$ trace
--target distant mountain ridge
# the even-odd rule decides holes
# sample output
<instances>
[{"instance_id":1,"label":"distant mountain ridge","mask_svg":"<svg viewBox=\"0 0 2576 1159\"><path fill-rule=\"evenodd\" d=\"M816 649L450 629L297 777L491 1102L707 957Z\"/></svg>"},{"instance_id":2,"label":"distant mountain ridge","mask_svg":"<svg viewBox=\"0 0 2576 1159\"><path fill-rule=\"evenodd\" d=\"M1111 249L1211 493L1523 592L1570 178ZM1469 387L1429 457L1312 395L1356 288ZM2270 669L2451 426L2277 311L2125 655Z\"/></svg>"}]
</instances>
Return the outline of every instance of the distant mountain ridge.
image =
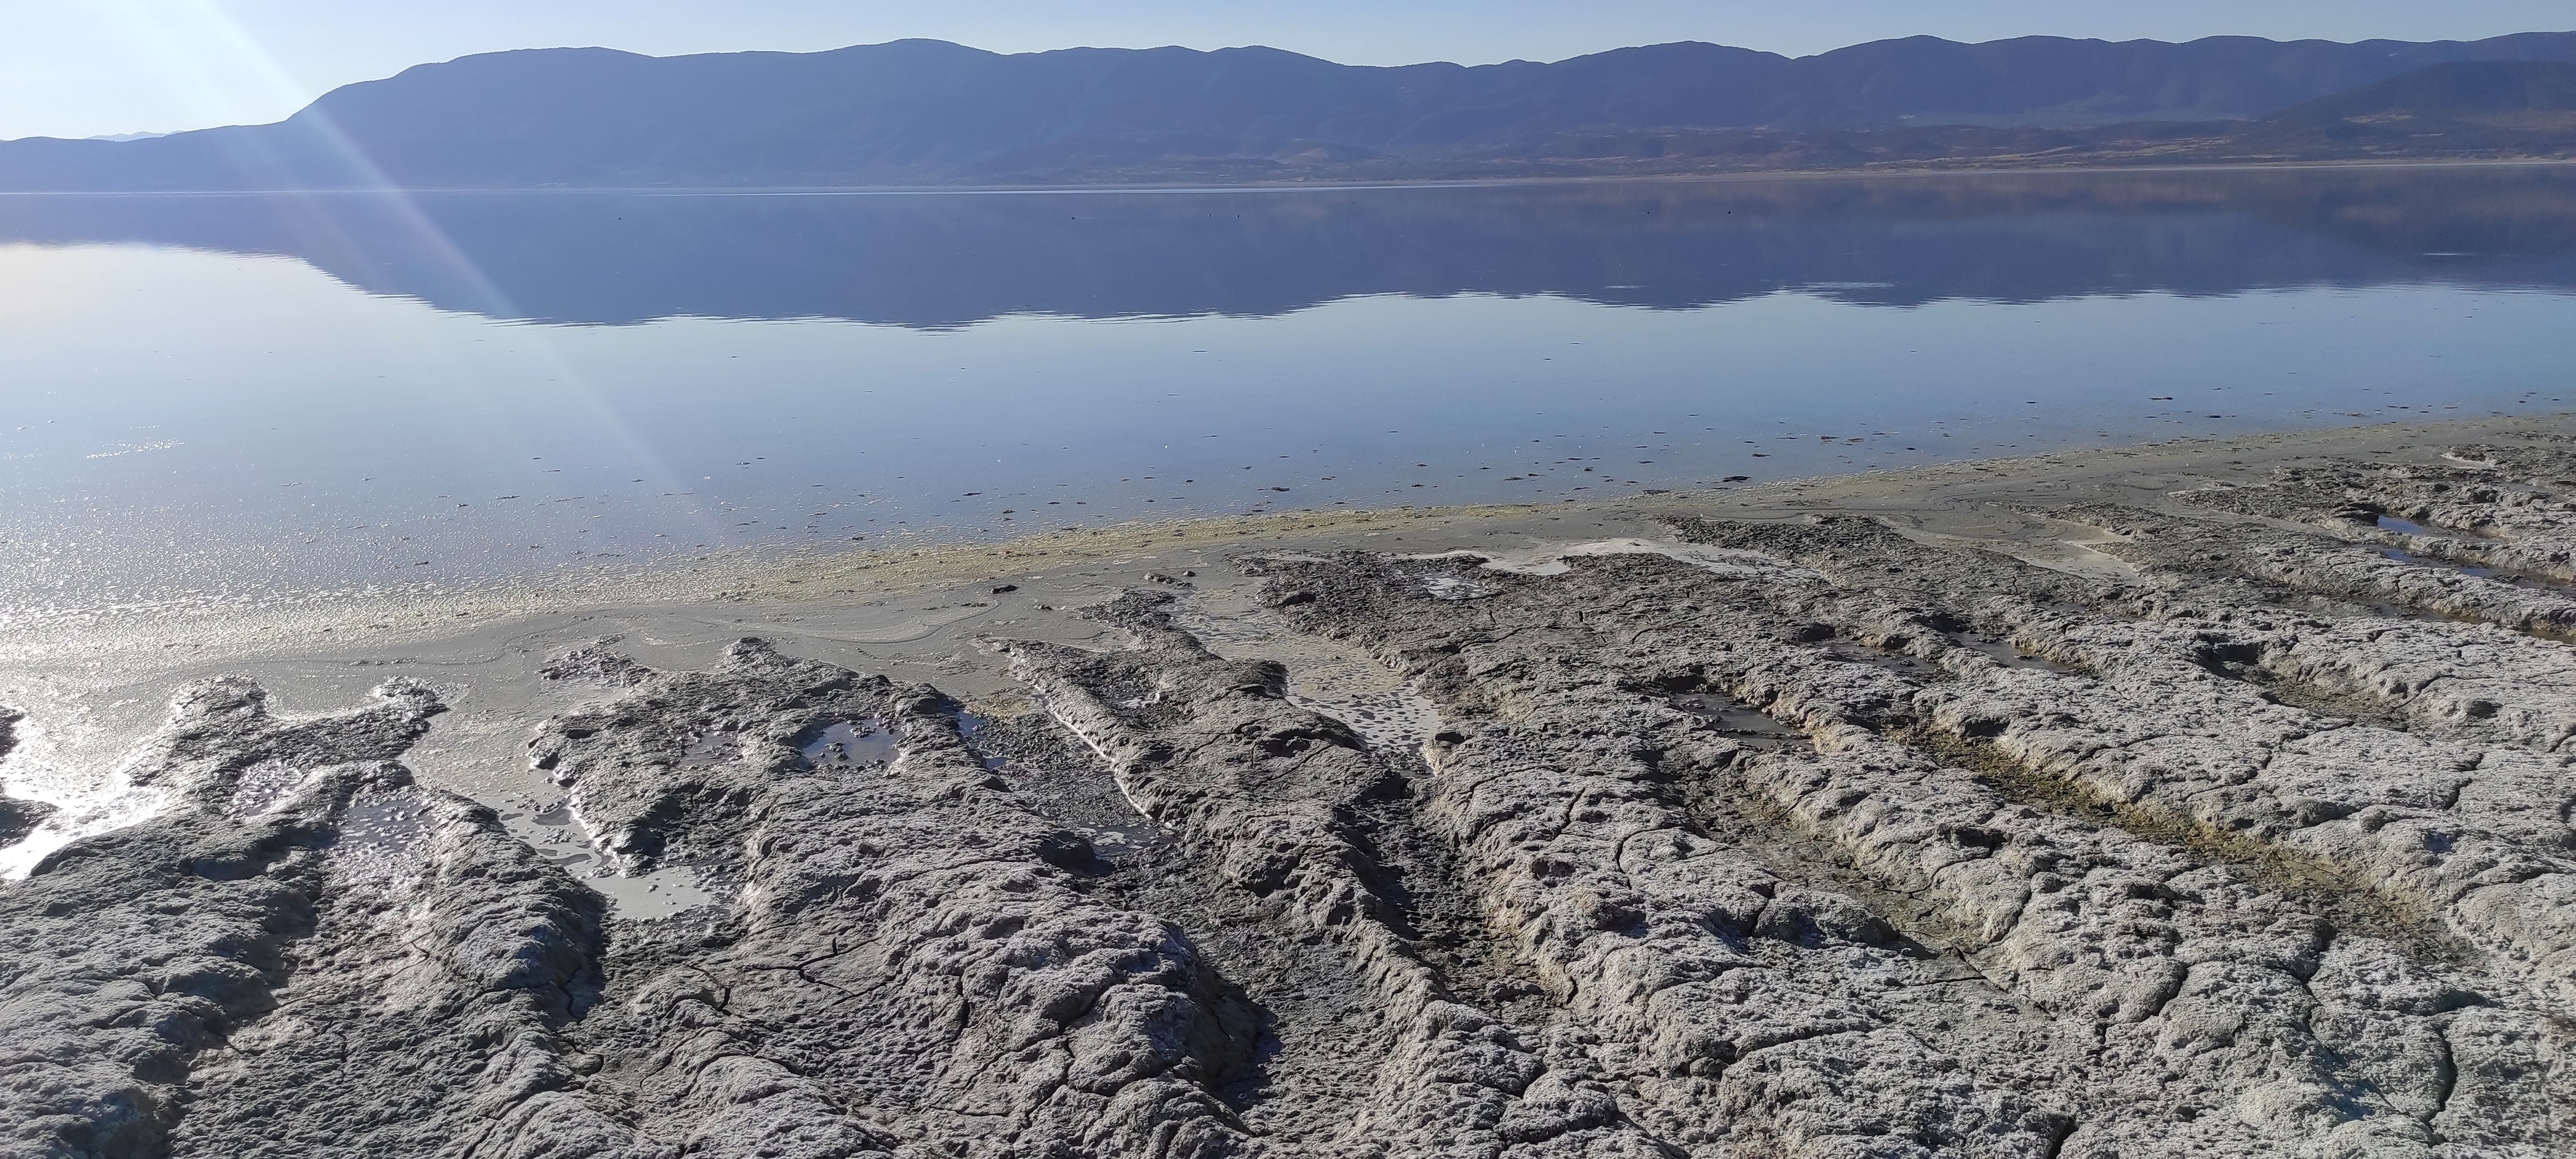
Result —
<instances>
[{"instance_id":1,"label":"distant mountain ridge","mask_svg":"<svg viewBox=\"0 0 2576 1159\"><path fill-rule=\"evenodd\" d=\"M2512 62L2456 62L2430 66L2285 110L2264 119L2281 124L2319 123L2380 118L2415 119L2486 118L2576 112L2576 63L2516 61Z\"/></svg>"},{"instance_id":2,"label":"distant mountain ridge","mask_svg":"<svg viewBox=\"0 0 2576 1159\"><path fill-rule=\"evenodd\" d=\"M2433 65L2491 61L2576 62L2576 33L2532 33L2472 42L2288 42L2220 37L2181 44L2030 38L1967 45L1926 37L1874 42L1802 59L1696 42L1623 49L1546 64L1346 66L1273 49L1077 49L1009 56L917 39L816 53L740 53L658 58L604 49L542 49L472 56L334 90L286 121L122 142L33 139L0 143L0 190L117 190L408 187L800 186L1090 180L1180 172L1211 180L1276 178L1372 164L1392 173L1455 157L1507 158L1575 135L1632 132L1872 132L1940 124L2016 129L2253 118Z\"/></svg>"}]
</instances>

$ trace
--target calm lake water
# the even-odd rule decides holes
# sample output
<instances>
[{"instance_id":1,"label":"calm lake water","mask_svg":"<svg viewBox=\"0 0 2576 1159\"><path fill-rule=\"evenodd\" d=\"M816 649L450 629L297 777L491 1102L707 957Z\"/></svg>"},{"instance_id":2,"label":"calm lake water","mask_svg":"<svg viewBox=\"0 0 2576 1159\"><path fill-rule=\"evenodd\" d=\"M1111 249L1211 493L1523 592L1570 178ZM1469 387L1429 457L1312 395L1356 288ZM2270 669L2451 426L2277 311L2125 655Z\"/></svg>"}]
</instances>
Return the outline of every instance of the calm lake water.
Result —
<instances>
[{"instance_id":1,"label":"calm lake water","mask_svg":"<svg viewBox=\"0 0 2576 1159\"><path fill-rule=\"evenodd\" d=\"M2198 435L2563 408L2576 355L2576 173L2560 168L1967 176L1276 191L723 195L599 193L0 198L0 595L17 604L514 576L563 566L750 547L895 545L1149 518L1315 507L1549 501Z\"/></svg>"}]
</instances>

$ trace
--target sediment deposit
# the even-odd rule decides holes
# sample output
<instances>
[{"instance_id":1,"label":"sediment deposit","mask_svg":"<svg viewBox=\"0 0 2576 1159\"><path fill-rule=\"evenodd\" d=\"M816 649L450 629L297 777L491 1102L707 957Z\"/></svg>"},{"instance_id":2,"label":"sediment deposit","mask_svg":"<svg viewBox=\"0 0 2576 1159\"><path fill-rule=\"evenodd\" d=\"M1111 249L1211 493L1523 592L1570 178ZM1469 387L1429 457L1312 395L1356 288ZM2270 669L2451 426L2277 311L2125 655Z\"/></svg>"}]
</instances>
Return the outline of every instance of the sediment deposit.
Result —
<instances>
[{"instance_id":1,"label":"sediment deposit","mask_svg":"<svg viewBox=\"0 0 2576 1159\"><path fill-rule=\"evenodd\" d=\"M2080 566L1843 513L1749 519L1671 505L1646 533L1514 552L1240 544L1240 606L1166 573L1080 611L1093 635L987 628L950 689L745 638L709 665L657 665L620 639L557 649L529 665L569 703L512 740L590 853L562 857L406 766L450 704L440 686L395 679L369 705L293 718L242 678L192 683L120 768L149 819L70 841L0 888L0 1155L1213 1157L2550 1156L2576 1152L2576 443L2530 437L2409 459L2312 461L2136 500L2022 498L1997 509L2082 543ZM660 913L610 904L603 883L681 874L703 899ZM35 839L52 811L0 798L0 845Z\"/></svg>"}]
</instances>

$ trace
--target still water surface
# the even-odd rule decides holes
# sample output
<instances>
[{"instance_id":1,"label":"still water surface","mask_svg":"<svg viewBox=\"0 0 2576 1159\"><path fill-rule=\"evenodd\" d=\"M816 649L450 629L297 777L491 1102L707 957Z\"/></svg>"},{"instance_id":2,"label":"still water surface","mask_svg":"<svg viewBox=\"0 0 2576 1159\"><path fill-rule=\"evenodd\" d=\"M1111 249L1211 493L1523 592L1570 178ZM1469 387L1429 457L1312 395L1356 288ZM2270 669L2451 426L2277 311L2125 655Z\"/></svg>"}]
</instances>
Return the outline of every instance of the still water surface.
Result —
<instances>
[{"instance_id":1,"label":"still water surface","mask_svg":"<svg viewBox=\"0 0 2576 1159\"><path fill-rule=\"evenodd\" d=\"M0 604L87 603L249 590L506 578L560 567L742 548L886 546L1148 518L1321 507L1563 500L2184 436L2563 408L2576 358L2576 173L2563 168L1974 176L1215 192L800 194L589 193L0 198Z\"/></svg>"}]
</instances>

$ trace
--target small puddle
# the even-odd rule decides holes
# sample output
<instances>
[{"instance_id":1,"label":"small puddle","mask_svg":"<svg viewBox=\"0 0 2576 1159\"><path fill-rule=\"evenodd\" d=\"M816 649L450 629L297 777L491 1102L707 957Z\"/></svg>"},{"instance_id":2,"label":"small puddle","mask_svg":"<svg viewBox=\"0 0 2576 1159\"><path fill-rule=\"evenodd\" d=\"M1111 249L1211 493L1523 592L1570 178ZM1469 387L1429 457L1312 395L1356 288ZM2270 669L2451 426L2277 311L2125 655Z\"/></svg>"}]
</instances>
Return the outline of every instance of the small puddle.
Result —
<instances>
[{"instance_id":1,"label":"small puddle","mask_svg":"<svg viewBox=\"0 0 2576 1159\"><path fill-rule=\"evenodd\" d=\"M889 767L899 754L899 739L881 719L864 722L837 722L806 732L796 743L808 766L817 769L851 770Z\"/></svg>"},{"instance_id":2,"label":"small puddle","mask_svg":"<svg viewBox=\"0 0 2576 1159\"><path fill-rule=\"evenodd\" d=\"M1742 705L1725 696L1713 693L1684 693L1670 696L1665 702L1671 707L1712 723L1717 732L1759 749L1774 749L1806 742L1803 732L1760 711Z\"/></svg>"},{"instance_id":3,"label":"small puddle","mask_svg":"<svg viewBox=\"0 0 2576 1159\"><path fill-rule=\"evenodd\" d=\"M522 838L549 864L569 869L595 862L587 832L579 826L567 801L558 800L549 806L501 813L499 818L506 824L524 819L537 828L538 834L521 833ZM568 845L576 848L567 854L562 848Z\"/></svg>"},{"instance_id":4,"label":"small puddle","mask_svg":"<svg viewBox=\"0 0 2576 1159\"><path fill-rule=\"evenodd\" d=\"M2529 590L2549 593L2554 595L2576 597L2576 585L2495 568L2421 556L2398 548L2383 546L2375 549L2384 557L2401 563L2448 571L2468 577L2487 580Z\"/></svg>"},{"instance_id":5,"label":"small puddle","mask_svg":"<svg viewBox=\"0 0 2576 1159\"><path fill-rule=\"evenodd\" d=\"M2432 538L2459 538L2449 533L2435 530L2405 519L2383 513L2376 516L2375 523L2379 529L2399 534Z\"/></svg>"},{"instance_id":6,"label":"small puddle","mask_svg":"<svg viewBox=\"0 0 2576 1159\"><path fill-rule=\"evenodd\" d=\"M406 791L380 794L362 794L344 810L337 823L337 846L343 854L395 864L408 864L412 849L428 834L423 819L430 809L422 793Z\"/></svg>"},{"instance_id":7,"label":"small puddle","mask_svg":"<svg viewBox=\"0 0 2576 1159\"><path fill-rule=\"evenodd\" d=\"M724 893L697 868L686 863L664 862L645 872L621 872L614 858L600 852L565 798L522 795L498 810L498 820L544 862L561 869L608 900L616 918L647 921L666 919L725 904Z\"/></svg>"},{"instance_id":8,"label":"small puddle","mask_svg":"<svg viewBox=\"0 0 2576 1159\"><path fill-rule=\"evenodd\" d=\"M583 879L609 899L618 918L647 921L666 919L725 904L725 897L696 868L671 863L639 875L601 875L595 871ZM576 864L583 855L574 855Z\"/></svg>"}]
</instances>

